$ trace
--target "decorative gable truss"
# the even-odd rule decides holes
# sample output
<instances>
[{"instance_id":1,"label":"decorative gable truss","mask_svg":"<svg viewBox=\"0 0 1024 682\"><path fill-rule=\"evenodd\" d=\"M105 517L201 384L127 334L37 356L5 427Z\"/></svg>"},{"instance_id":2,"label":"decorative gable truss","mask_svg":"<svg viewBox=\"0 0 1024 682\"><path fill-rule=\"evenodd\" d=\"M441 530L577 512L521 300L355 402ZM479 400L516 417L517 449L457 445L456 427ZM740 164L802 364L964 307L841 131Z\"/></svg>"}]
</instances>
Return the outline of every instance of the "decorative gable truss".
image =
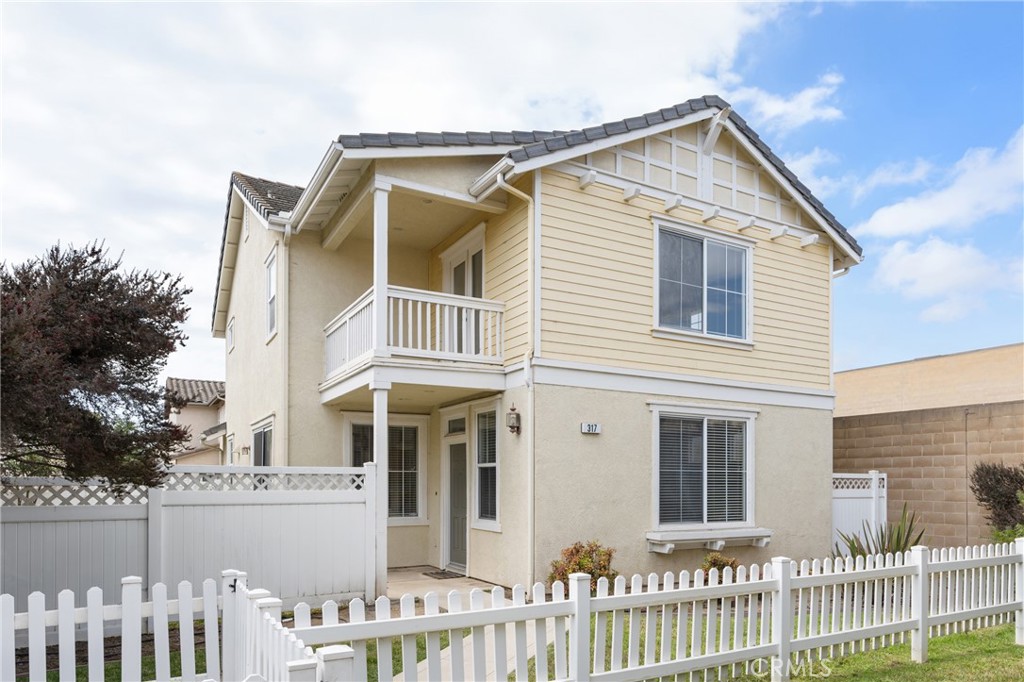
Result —
<instances>
[{"instance_id":1,"label":"decorative gable truss","mask_svg":"<svg viewBox=\"0 0 1024 682\"><path fill-rule=\"evenodd\" d=\"M673 196L666 199L666 208L682 205L693 205L688 198L734 210L739 213L782 225L816 230L816 224L797 204L793 199L747 151L731 132L723 131L713 141L707 124L694 124L635 140L604 150L592 152L569 164L628 182L641 184L679 196L683 199L675 202ZM598 179L584 176L584 184ZM702 150L710 144L707 154ZM636 196L636 189L629 193Z\"/></svg>"}]
</instances>

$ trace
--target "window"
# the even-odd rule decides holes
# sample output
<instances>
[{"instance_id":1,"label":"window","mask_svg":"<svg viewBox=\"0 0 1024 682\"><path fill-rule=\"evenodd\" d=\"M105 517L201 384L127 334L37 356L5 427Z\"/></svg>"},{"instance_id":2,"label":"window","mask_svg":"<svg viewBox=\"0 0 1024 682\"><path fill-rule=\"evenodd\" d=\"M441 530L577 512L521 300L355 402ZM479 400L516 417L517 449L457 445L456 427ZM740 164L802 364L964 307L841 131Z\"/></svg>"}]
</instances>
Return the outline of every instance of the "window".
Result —
<instances>
[{"instance_id":1,"label":"window","mask_svg":"<svg viewBox=\"0 0 1024 682\"><path fill-rule=\"evenodd\" d=\"M274 334L276 330L276 306L277 284L276 259L276 249L271 253L266 262L266 294L267 316L267 333L268 337Z\"/></svg>"},{"instance_id":2,"label":"window","mask_svg":"<svg viewBox=\"0 0 1024 682\"><path fill-rule=\"evenodd\" d=\"M253 434L252 459L251 466L270 466L272 459L272 424L268 424L254 429Z\"/></svg>"},{"instance_id":3,"label":"window","mask_svg":"<svg viewBox=\"0 0 1024 682\"><path fill-rule=\"evenodd\" d=\"M226 440L226 463L230 465L234 463L234 435L229 435Z\"/></svg>"},{"instance_id":4,"label":"window","mask_svg":"<svg viewBox=\"0 0 1024 682\"><path fill-rule=\"evenodd\" d=\"M234 345L234 318L232 317L228 322L225 333L227 350L229 352L233 351Z\"/></svg>"},{"instance_id":5,"label":"window","mask_svg":"<svg viewBox=\"0 0 1024 682\"><path fill-rule=\"evenodd\" d=\"M744 340L749 339L750 300L749 291L751 248L744 243L712 238L697 231L682 231L660 226L658 234L658 261L657 318L659 327L710 336Z\"/></svg>"},{"instance_id":6,"label":"window","mask_svg":"<svg viewBox=\"0 0 1024 682\"><path fill-rule=\"evenodd\" d=\"M393 425L388 427L388 502L389 518L412 518L419 517L419 477L418 446L419 428L415 426L405 426ZM352 466L361 466L365 463L373 460L373 425L353 423L352 428Z\"/></svg>"},{"instance_id":7,"label":"window","mask_svg":"<svg viewBox=\"0 0 1024 682\"><path fill-rule=\"evenodd\" d=\"M660 525L693 524L738 524L750 521L749 442L750 420L696 415L679 415L662 413L657 415L657 493L658 497L657 518Z\"/></svg>"},{"instance_id":8,"label":"window","mask_svg":"<svg viewBox=\"0 0 1024 682\"><path fill-rule=\"evenodd\" d=\"M485 521L497 521L498 492L497 487L497 450L496 411L489 411L476 414L477 429L476 433L477 503L476 509L477 519Z\"/></svg>"}]
</instances>

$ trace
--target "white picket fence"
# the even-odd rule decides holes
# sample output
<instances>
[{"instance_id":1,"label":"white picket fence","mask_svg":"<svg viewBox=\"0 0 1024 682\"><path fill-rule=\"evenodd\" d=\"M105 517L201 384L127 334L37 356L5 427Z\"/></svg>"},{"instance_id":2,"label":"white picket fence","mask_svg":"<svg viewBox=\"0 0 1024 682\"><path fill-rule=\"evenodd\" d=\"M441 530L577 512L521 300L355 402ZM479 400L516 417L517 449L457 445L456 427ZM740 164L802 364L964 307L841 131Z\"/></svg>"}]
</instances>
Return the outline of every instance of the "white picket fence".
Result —
<instances>
[{"instance_id":1,"label":"white picket fence","mask_svg":"<svg viewBox=\"0 0 1024 682\"><path fill-rule=\"evenodd\" d=\"M339 680L367 680L371 653L376 652L377 680L392 679L392 642L400 642L402 674L394 679L505 680L511 672L516 680L526 680L532 657L537 680L611 681L641 680L704 671L721 680L739 674L771 674L772 680L788 680L790 673L827 659L904 642L910 634L913 661L926 661L928 638L1016 620L1016 643L1024 646L1024 541L1007 544L940 550L918 547L904 554L795 562L780 556L768 564L717 571L641 576L609 582L601 578L592 597L589 575L571 575L567 599L564 586L556 582L549 596L541 583L534 586L530 603L523 585L513 588L510 602L503 587L468 594L448 593L444 613L437 594L427 594L420 612L409 594L399 600L400 618L391 618L391 601L381 596L375 603L375 618L367 621L364 601L350 602L348 623L337 623L337 604L324 603L324 624L311 626L308 605L296 606L293 634L308 645L349 643L334 655L348 660ZM425 637L426 660L417 661L417 637ZM448 637L449 647L441 649L442 633Z\"/></svg>"},{"instance_id":2,"label":"white picket fence","mask_svg":"<svg viewBox=\"0 0 1024 682\"><path fill-rule=\"evenodd\" d=\"M182 679L311 682L367 680L374 665L377 680L488 680L527 680L532 663L536 680L627 681L705 672L707 679L725 679L740 674L771 675L771 680L788 680L790 673L838 657L910 640L913 661L925 662L930 638L1016 620L1016 643L1024 646L1024 538L1014 543L942 550L917 547L904 554L795 562L783 557L747 568L673 573L598 581L594 597L587 574L572 574L568 587L556 582L549 595L539 583L530 592L516 585L509 600L503 588L448 594L444 604L436 593L427 594L420 609L410 594L399 600L399 618L391 618L391 601L382 596L375 601L372 621L361 598L349 602L348 622L340 622L338 602L324 602L320 625L313 625L309 605L296 605L293 628L282 625L281 601L263 589L247 589L245 572L223 571L219 599L212 579L203 583L203 597L193 597L189 583L178 585L178 600L169 601L163 584L152 587L153 601L143 603L140 578L124 579L121 605L102 605L102 593L90 590L87 608L76 608L70 591L59 594L57 611L45 611L43 594L32 594L28 613L14 613L11 595L0 596L0 679L15 679L15 638L27 630L30 680L45 679L45 627L58 627L60 680L74 679L76 624L88 624L88 678L102 678L104 622L121 621L121 680L140 680L142 623L149 619L154 635L156 680L171 680L169 623L178 621ZM206 672L197 673L193 619L199 619L205 634ZM395 678L392 664L392 644L399 645L402 670ZM422 635L426 656L420 661L416 646ZM333 644L314 652L311 645Z\"/></svg>"}]
</instances>

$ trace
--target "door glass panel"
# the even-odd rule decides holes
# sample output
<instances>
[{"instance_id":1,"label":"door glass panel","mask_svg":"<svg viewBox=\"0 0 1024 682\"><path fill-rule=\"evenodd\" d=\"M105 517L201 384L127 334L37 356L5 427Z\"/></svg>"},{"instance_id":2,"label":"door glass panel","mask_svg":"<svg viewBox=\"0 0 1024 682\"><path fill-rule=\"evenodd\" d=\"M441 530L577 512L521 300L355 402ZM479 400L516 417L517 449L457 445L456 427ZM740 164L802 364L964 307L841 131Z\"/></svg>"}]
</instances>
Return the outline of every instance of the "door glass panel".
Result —
<instances>
[{"instance_id":1,"label":"door glass panel","mask_svg":"<svg viewBox=\"0 0 1024 682\"><path fill-rule=\"evenodd\" d=\"M483 257L482 250L475 253L471 256L471 291L470 295L477 298L483 298Z\"/></svg>"},{"instance_id":2,"label":"door glass panel","mask_svg":"<svg viewBox=\"0 0 1024 682\"><path fill-rule=\"evenodd\" d=\"M466 295L466 262L464 261L454 266L452 273L452 293L458 295Z\"/></svg>"},{"instance_id":3,"label":"door glass panel","mask_svg":"<svg viewBox=\"0 0 1024 682\"><path fill-rule=\"evenodd\" d=\"M467 485L467 446L464 442L449 445L449 460L450 464L449 479L449 489L450 493L449 508L450 541L449 562L462 567L466 565L467 536L468 526L467 501L466 489Z\"/></svg>"}]
</instances>

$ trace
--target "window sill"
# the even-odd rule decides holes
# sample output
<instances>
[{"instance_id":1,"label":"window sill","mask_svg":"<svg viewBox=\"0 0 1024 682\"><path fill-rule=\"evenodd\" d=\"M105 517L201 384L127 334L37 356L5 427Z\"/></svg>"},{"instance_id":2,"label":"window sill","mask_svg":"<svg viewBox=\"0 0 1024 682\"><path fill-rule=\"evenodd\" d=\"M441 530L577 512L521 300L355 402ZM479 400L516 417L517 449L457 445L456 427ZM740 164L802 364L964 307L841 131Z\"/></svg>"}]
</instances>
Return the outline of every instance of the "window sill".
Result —
<instances>
[{"instance_id":1,"label":"window sill","mask_svg":"<svg viewBox=\"0 0 1024 682\"><path fill-rule=\"evenodd\" d=\"M501 527L499 522L486 520L474 520L471 525L471 529L497 533L501 533Z\"/></svg>"},{"instance_id":2,"label":"window sill","mask_svg":"<svg viewBox=\"0 0 1024 682\"><path fill-rule=\"evenodd\" d=\"M654 327L651 334L656 338L689 341L722 347L726 347L744 350L753 350L754 346L753 341L712 336L661 327Z\"/></svg>"},{"instance_id":3,"label":"window sill","mask_svg":"<svg viewBox=\"0 0 1024 682\"><path fill-rule=\"evenodd\" d=\"M681 549L699 548L716 551L728 546L751 545L757 547L764 547L770 542L773 530L757 527L747 528L725 528L721 529L701 528L690 530L661 530L649 531L646 535L649 552L668 554Z\"/></svg>"},{"instance_id":4,"label":"window sill","mask_svg":"<svg viewBox=\"0 0 1024 682\"><path fill-rule=\"evenodd\" d=\"M388 527L421 526L429 526L429 520L422 517L389 517L387 523Z\"/></svg>"}]
</instances>

